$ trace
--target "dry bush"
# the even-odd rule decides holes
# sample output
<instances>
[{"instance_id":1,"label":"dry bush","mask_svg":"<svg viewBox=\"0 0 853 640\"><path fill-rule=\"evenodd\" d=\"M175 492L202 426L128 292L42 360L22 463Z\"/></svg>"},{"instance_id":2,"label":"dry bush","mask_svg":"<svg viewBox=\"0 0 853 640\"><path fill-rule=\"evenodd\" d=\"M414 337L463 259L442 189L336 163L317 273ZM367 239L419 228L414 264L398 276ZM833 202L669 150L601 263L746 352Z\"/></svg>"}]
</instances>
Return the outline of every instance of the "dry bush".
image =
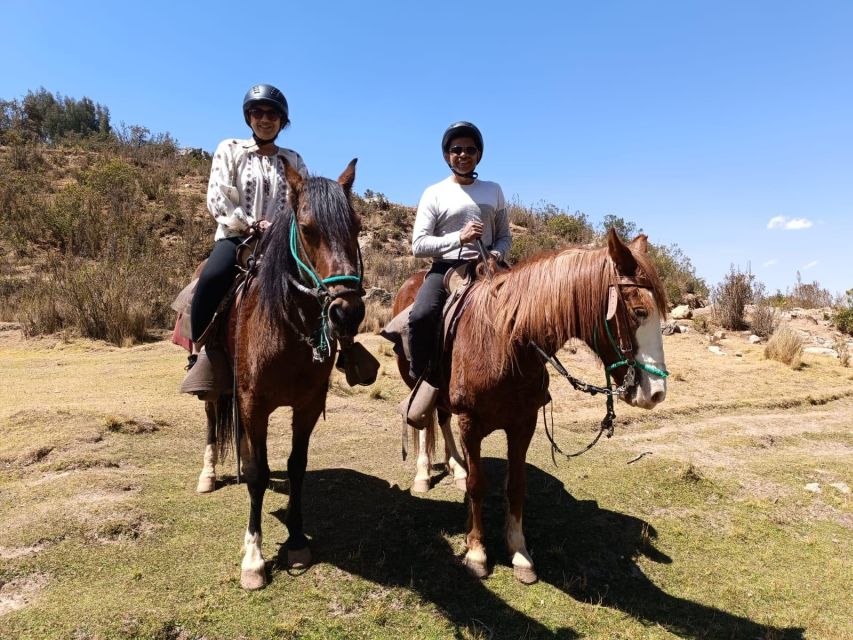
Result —
<instances>
[{"instance_id":1,"label":"dry bush","mask_svg":"<svg viewBox=\"0 0 853 640\"><path fill-rule=\"evenodd\" d=\"M752 282L754 277L752 274L743 272L731 265L730 271L724 278L722 282L715 287L712 292L715 319L724 329L733 330L740 330L746 328L744 313L746 305L752 300L753 294Z\"/></svg>"},{"instance_id":2,"label":"dry bush","mask_svg":"<svg viewBox=\"0 0 853 640\"><path fill-rule=\"evenodd\" d=\"M850 362L850 352L847 340L843 337L837 337L834 346L839 355L839 361L842 367L848 367Z\"/></svg>"},{"instance_id":3,"label":"dry bush","mask_svg":"<svg viewBox=\"0 0 853 640\"><path fill-rule=\"evenodd\" d=\"M392 308L379 302L374 300L370 300L365 303L365 317L360 327L360 332L365 333L377 333L389 322L392 317Z\"/></svg>"},{"instance_id":4,"label":"dry bush","mask_svg":"<svg viewBox=\"0 0 853 640\"><path fill-rule=\"evenodd\" d=\"M778 327L781 319L777 310L773 307L762 302L756 305L753 312L750 325L752 332L756 335L766 338L772 335Z\"/></svg>"},{"instance_id":5,"label":"dry bush","mask_svg":"<svg viewBox=\"0 0 853 640\"><path fill-rule=\"evenodd\" d=\"M365 281L368 286L380 287L395 294L405 280L426 264L423 260L411 257L399 258L390 258L387 253L380 250L367 249L363 251Z\"/></svg>"},{"instance_id":6,"label":"dry bush","mask_svg":"<svg viewBox=\"0 0 853 640\"><path fill-rule=\"evenodd\" d=\"M798 369L802 364L802 358L804 345L804 341L801 335L787 326L782 326L770 337L764 351L765 358L775 360L790 366L793 369Z\"/></svg>"}]
</instances>

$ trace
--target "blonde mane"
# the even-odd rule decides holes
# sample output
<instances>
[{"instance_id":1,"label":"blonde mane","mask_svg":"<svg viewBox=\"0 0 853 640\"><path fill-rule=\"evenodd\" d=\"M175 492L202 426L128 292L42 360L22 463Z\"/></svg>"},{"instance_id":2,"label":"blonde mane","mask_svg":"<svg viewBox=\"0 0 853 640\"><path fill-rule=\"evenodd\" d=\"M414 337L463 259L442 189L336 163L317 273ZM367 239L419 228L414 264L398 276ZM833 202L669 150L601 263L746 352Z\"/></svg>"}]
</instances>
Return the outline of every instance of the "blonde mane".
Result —
<instances>
[{"instance_id":1,"label":"blonde mane","mask_svg":"<svg viewBox=\"0 0 853 640\"><path fill-rule=\"evenodd\" d=\"M591 344L596 328L603 320L609 285L615 284L616 270L606 247L596 249L570 248L559 252L539 255L495 276L491 282L485 281L472 295L472 300L466 313L469 317L466 323L471 348L490 354L493 372L504 371L513 360L518 346L534 341L546 350L556 351L572 337ZM666 299L662 284L651 260L642 252L632 251L640 272L649 279L659 314L664 318L666 311Z\"/></svg>"}]
</instances>

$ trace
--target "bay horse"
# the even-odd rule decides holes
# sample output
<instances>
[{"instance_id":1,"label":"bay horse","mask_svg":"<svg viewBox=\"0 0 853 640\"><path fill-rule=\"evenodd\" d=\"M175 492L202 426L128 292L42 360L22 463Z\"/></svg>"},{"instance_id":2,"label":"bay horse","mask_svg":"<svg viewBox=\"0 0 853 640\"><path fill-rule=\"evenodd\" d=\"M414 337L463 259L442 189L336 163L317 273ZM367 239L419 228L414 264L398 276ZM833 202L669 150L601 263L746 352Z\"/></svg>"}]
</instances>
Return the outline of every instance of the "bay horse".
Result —
<instances>
[{"instance_id":1,"label":"bay horse","mask_svg":"<svg viewBox=\"0 0 853 640\"><path fill-rule=\"evenodd\" d=\"M208 442L198 490L213 490L216 460L232 442L235 427L239 434L239 459L250 497L250 512L244 539L240 586L247 589L261 588L267 583L262 547L261 517L264 494L271 476L267 457L267 435L269 415L280 406L292 406L292 448L288 459L289 501L285 521L289 534L286 544L289 567L307 567L312 557L303 529L302 492L310 436L320 415L324 412L331 370L338 341L354 338L364 317L361 258L358 243L360 221L351 204L351 191L355 176L355 158L336 181L315 176L304 179L289 165L285 166L289 205L262 236L257 250L261 256L257 274L231 314L230 356L235 359L236 397L226 395L205 403L208 420ZM238 424L229 418L236 400Z\"/></svg>"},{"instance_id":2,"label":"bay horse","mask_svg":"<svg viewBox=\"0 0 853 640\"><path fill-rule=\"evenodd\" d=\"M486 488L481 462L482 438L499 429L507 433L507 503L506 540L516 578L527 585L537 580L533 561L526 547L522 524L526 487L525 458L537 421L538 409L549 401L548 374L537 346L551 357L571 338L579 339L593 349L617 384L625 389L621 399L634 406L650 409L666 398L666 377L660 321L666 314L666 295L648 251L647 236L642 235L625 245L612 228L608 233L606 248L575 248L536 256L508 271L497 272L489 279L480 279L458 323L451 350L443 355L439 423L448 422L450 413L457 415L467 474L466 487L468 519L464 564L472 575L484 579L489 573L483 532L482 511ZM411 305L424 279L418 273L403 284L395 301L395 310ZM415 383L408 375L408 364L398 355L398 368L409 387ZM434 422L424 430L434 429Z\"/></svg>"}]
</instances>

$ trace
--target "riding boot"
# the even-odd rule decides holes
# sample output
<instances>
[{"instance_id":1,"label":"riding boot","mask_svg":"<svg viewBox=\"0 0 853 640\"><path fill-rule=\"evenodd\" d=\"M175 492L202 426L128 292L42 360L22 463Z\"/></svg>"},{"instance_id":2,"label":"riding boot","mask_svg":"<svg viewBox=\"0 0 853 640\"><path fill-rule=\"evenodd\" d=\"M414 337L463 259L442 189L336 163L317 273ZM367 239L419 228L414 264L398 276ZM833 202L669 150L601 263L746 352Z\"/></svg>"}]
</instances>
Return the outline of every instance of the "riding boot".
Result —
<instances>
[{"instance_id":1,"label":"riding boot","mask_svg":"<svg viewBox=\"0 0 853 640\"><path fill-rule=\"evenodd\" d=\"M198 354L195 364L190 368L180 387L180 392L195 395L201 400L208 401L216 399L219 395L231 391L227 383L230 370L225 353L219 349L213 349L208 353L207 347L203 347Z\"/></svg>"}]
</instances>

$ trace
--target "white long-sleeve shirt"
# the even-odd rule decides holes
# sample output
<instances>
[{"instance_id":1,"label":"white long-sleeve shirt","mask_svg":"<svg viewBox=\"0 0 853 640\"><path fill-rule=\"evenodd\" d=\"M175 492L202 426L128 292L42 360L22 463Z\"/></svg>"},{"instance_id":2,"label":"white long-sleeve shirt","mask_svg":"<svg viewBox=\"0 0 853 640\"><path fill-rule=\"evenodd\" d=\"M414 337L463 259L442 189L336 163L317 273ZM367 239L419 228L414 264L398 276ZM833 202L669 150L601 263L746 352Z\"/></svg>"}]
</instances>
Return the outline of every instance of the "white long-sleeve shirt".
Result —
<instances>
[{"instance_id":1,"label":"white long-sleeve shirt","mask_svg":"<svg viewBox=\"0 0 853 640\"><path fill-rule=\"evenodd\" d=\"M480 220L483 224L482 241L489 250L498 253L505 259L511 246L511 237L504 196L500 186L494 182L476 180L470 185L459 184L451 176L446 179L427 188L424 192L419 203L413 230L412 249L415 257L450 260L475 258L479 256L475 243L461 244L460 232L469 220Z\"/></svg>"},{"instance_id":2,"label":"white long-sleeve shirt","mask_svg":"<svg viewBox=\"0 0 853 640\"><path fill-rule=\"evenodd\" d=\"M283 210L286 204L287 186L284 171L284 159L304 177L308 177L306 166L299 154L289 149L279 148L275 155L265 156L258 153L258 148L254 140L226 139L219 144L213 157L207 195L208 208L218 224L214 240L244 235L255 221L275 219Z\"/></svg>"}]
</instances>

